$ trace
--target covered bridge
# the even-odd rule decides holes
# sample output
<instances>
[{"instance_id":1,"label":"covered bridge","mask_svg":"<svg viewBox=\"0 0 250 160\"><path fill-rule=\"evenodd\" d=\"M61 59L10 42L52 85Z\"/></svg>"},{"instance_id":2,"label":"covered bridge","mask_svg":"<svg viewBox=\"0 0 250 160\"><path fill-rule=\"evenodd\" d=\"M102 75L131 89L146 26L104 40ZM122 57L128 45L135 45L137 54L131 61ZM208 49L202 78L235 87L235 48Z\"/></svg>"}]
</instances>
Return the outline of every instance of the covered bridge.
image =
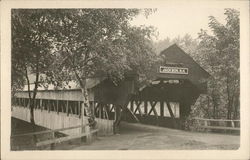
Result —
<instances>
[{"instance_id":1,"label":"covered bridge","mask_svg":"<svg viewBox=\"0 0 250 160\"><path fill-rule=\"evenodd\" d=\"M205 70L194 61L191 57L175 44L160 52L163 58L163 62L156 67L155 79L152 81L151 85L147 86L135 95L132 96L130 106L130 110L135 113L137 118L144 123L170 127L175 128L182 128L182 123L189 114L191 110L191 105L195 103L200 94L206 93L207 89L207 80L210 76ZM125 119L131 121L131 118L127 117Z\"/></svg>"},{"instance_id":2,"label":"covered bridge","mask_svg":"<svg viewBox=\"0 0 250 160\"><path fill-rule=\"evenodd\" d=\"M152 83L138 90L136 84L137 76L134 74L127 74L124 80L117 85L113 83L108 79L97 80L88 87L91 104L97 120L97 126L102 134L112 134L119 124L122 119L129 122L136 121L143 123L151 124L176 128L181 128L182 121L189 115L191 107L195 102L201 93L206 93L206 84L207 80L210 75L202 68L188 55L176 45L173 45L161 52L163 59L162 63L157 65L155 69L155 78ZM39 125L49 128L54 129L73 126L81 123L80 118L85 115L82 109L82 96L80 88L71 90L50 90L38 91L35 108L35 122ZM12 103L12 116L29 122L29 103L27 91L19 91L16 95ZM76 129L70 132L74 133L80 131Z\"/></svg>"}]
</instances>

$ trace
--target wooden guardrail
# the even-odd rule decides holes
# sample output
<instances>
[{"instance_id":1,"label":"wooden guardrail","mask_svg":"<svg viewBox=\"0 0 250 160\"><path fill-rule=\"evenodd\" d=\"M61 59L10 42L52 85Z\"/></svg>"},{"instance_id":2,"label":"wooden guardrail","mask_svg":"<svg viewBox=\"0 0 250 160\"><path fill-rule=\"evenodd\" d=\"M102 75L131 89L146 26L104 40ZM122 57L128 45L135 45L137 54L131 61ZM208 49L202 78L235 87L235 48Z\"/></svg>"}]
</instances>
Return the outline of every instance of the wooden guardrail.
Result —
<instances>
[{"instance_id":1,"label":"wooden guardrail","mask_svg":"<svg viewBox=\"0 0 250 160\"><path fill-rule=\"evenodd\" d=\"M92 134L97 134L98 130L99 129L90 130L89 124L85 124L87 125L81 125L70 127L58 129L42 131L37 132L33 132L22 134L16 135L12 135L11 138L13 138L25 136L39 135L41 134L52 133L52 139L47 140L38 142L36 143L36 147L40 147L46 145L50 145L50 148L53 150L55 146L55 144L67 141L78 138L81 138L86 136L86 142L89 143L92 141ZM66 136L66 137L55 138L55 132L58 132L72 129L81 128L82 128L85 127L85 132L80 134Z\"/></svg>"},{"instance_id":2,"label":"wooden guardrail","mask_svg":"<svg viewBox=\"0 0 250 160\"><path fill-rule=\"evenodd\" d=\"M202 123L199 123L199 127L206 129L210 129L225 130L235 130L239 131L240 129L240 120L231 120L215 119L210 119L198 118L194 118L194 120L196 120ZM238 125L236 124L237 122L238 124ZM215 123L216 122L218 123Z\"/></svg>"},{"instance_id":3,"label":"wooden guardrail","mask_svg":"<svg viewBox=\"0 0 250 160\"><path fill-rule=\"evenodd\" d=\"M12 135L11 138L19 137L24 136L38 135L41 134L52 133L61 131L73 129L82 127L80 126L82 125L77 125L79 126L76 126L64 128L51 130L40 131L36 132L32 132L21 134L16 135ZM86 125L82 126L85 127L85 126Z\"/></svg>"}]
</instances>

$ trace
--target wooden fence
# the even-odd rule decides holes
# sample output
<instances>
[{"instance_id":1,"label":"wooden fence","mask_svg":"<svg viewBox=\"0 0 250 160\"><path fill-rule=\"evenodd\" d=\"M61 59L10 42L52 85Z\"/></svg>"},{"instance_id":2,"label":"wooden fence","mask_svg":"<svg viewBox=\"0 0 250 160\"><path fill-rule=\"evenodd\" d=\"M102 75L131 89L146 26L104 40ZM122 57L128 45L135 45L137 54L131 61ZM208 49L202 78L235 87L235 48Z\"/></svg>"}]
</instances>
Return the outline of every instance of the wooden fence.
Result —
<instances>
[{"instance_id":1,"label":"wooden fence","mask_svg":"<svg viewBox=\"0 0 250 160\"><path fill-rule=\"evenodd\" d=\"M47 145L50 145L50 149L54 150L55 144L67 141L78 138L86 137L86 140L84 140L88 143L91 143L93 138L92 139L93 135L97 134L98 130L99 129L90 130L89 124L85 124L87 125L80 125L71 127L63 128L58 129L50 130L36 132L24 133L26 134L13 135L12 134L11 139L19 137L27 136L31 136L45 134L51 133L52 135L52 139L41 141L37 142L35 146L39 148L40 147ZM71 130L74 129L80 129L82 132L78 134L74 134L69 136L57 138L55 137L55 133L58 132L64 132L67 130Z\"/></svg>"},{"instance_id":2,"label":"wooden fence","mask_svg":"<svg viewBox=\"0 0 250 160\"><path fill-rule=\"evenodd\" d=\"M199 127L204 129L207 130L207 129L214 130L233 130L240 131L240 120L232 120L216 119L210 119L198 118L194 118L194 120L198 122Z\"/></svg>"}]
</instances>

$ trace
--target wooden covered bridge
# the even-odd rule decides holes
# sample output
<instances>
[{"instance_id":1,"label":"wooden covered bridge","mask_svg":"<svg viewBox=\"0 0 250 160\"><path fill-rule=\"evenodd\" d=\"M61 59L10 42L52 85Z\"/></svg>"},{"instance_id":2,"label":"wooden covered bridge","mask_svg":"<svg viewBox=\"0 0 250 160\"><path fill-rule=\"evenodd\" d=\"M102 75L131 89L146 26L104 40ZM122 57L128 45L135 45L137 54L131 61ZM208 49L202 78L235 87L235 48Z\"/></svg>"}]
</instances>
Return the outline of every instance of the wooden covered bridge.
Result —
<instances>
[{"instance_id":1,"label":"wooden covered bridge","mask_svg":"<svg viewBox=\"0 0 250 160\"><path fill-rule=\"evenodd\" d=\"M136 75L131 74L126 76L125 80L115 86L109 79L97 80L92 85L88 87L90 102L97 121L98 134L113 134L121 120L132 122L137 122L175 128L181 128L183 120L189 115L191 109L191 105L195 103L200 94L206 93L206 81L210 75L203 69L188 55L175 44L160 53L164 58L164 62L155 67L155 78L150 85L139 88L135 85L136 79ZM51 129L55 129L69 127L81 124L81 118L85 119L87 125L87 118L82 106L82 95L80 89L69 89L67 90L42 90L38 91L35 103L34 114L35 124ZM27 91L20 91L15 96L12 102L12 116L19 119L30 122L30 112L28 95ZM64 131L65 134L76 134L81 132L79 128L68 131Z\"/></svg>"}]
</instances>

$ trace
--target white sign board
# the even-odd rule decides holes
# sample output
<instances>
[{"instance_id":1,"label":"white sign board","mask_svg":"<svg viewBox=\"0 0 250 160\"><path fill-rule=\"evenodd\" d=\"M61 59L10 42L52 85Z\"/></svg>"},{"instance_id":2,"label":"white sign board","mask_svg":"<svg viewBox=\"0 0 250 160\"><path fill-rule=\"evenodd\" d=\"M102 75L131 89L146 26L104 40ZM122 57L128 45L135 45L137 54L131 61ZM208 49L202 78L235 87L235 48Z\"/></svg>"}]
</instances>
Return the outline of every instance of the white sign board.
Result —
<instances>
[{"instance_id":1,"label":"white sign board","mask_svg":"<svg viewBox=\"0 0 250 160\"><path fill-rule=\"evenodd\" d=\"M174 74L188 74L188 68L175 67L171 67L161 66L160 67L159 73L163 73Z\"/></svg>"}]
</instances>

